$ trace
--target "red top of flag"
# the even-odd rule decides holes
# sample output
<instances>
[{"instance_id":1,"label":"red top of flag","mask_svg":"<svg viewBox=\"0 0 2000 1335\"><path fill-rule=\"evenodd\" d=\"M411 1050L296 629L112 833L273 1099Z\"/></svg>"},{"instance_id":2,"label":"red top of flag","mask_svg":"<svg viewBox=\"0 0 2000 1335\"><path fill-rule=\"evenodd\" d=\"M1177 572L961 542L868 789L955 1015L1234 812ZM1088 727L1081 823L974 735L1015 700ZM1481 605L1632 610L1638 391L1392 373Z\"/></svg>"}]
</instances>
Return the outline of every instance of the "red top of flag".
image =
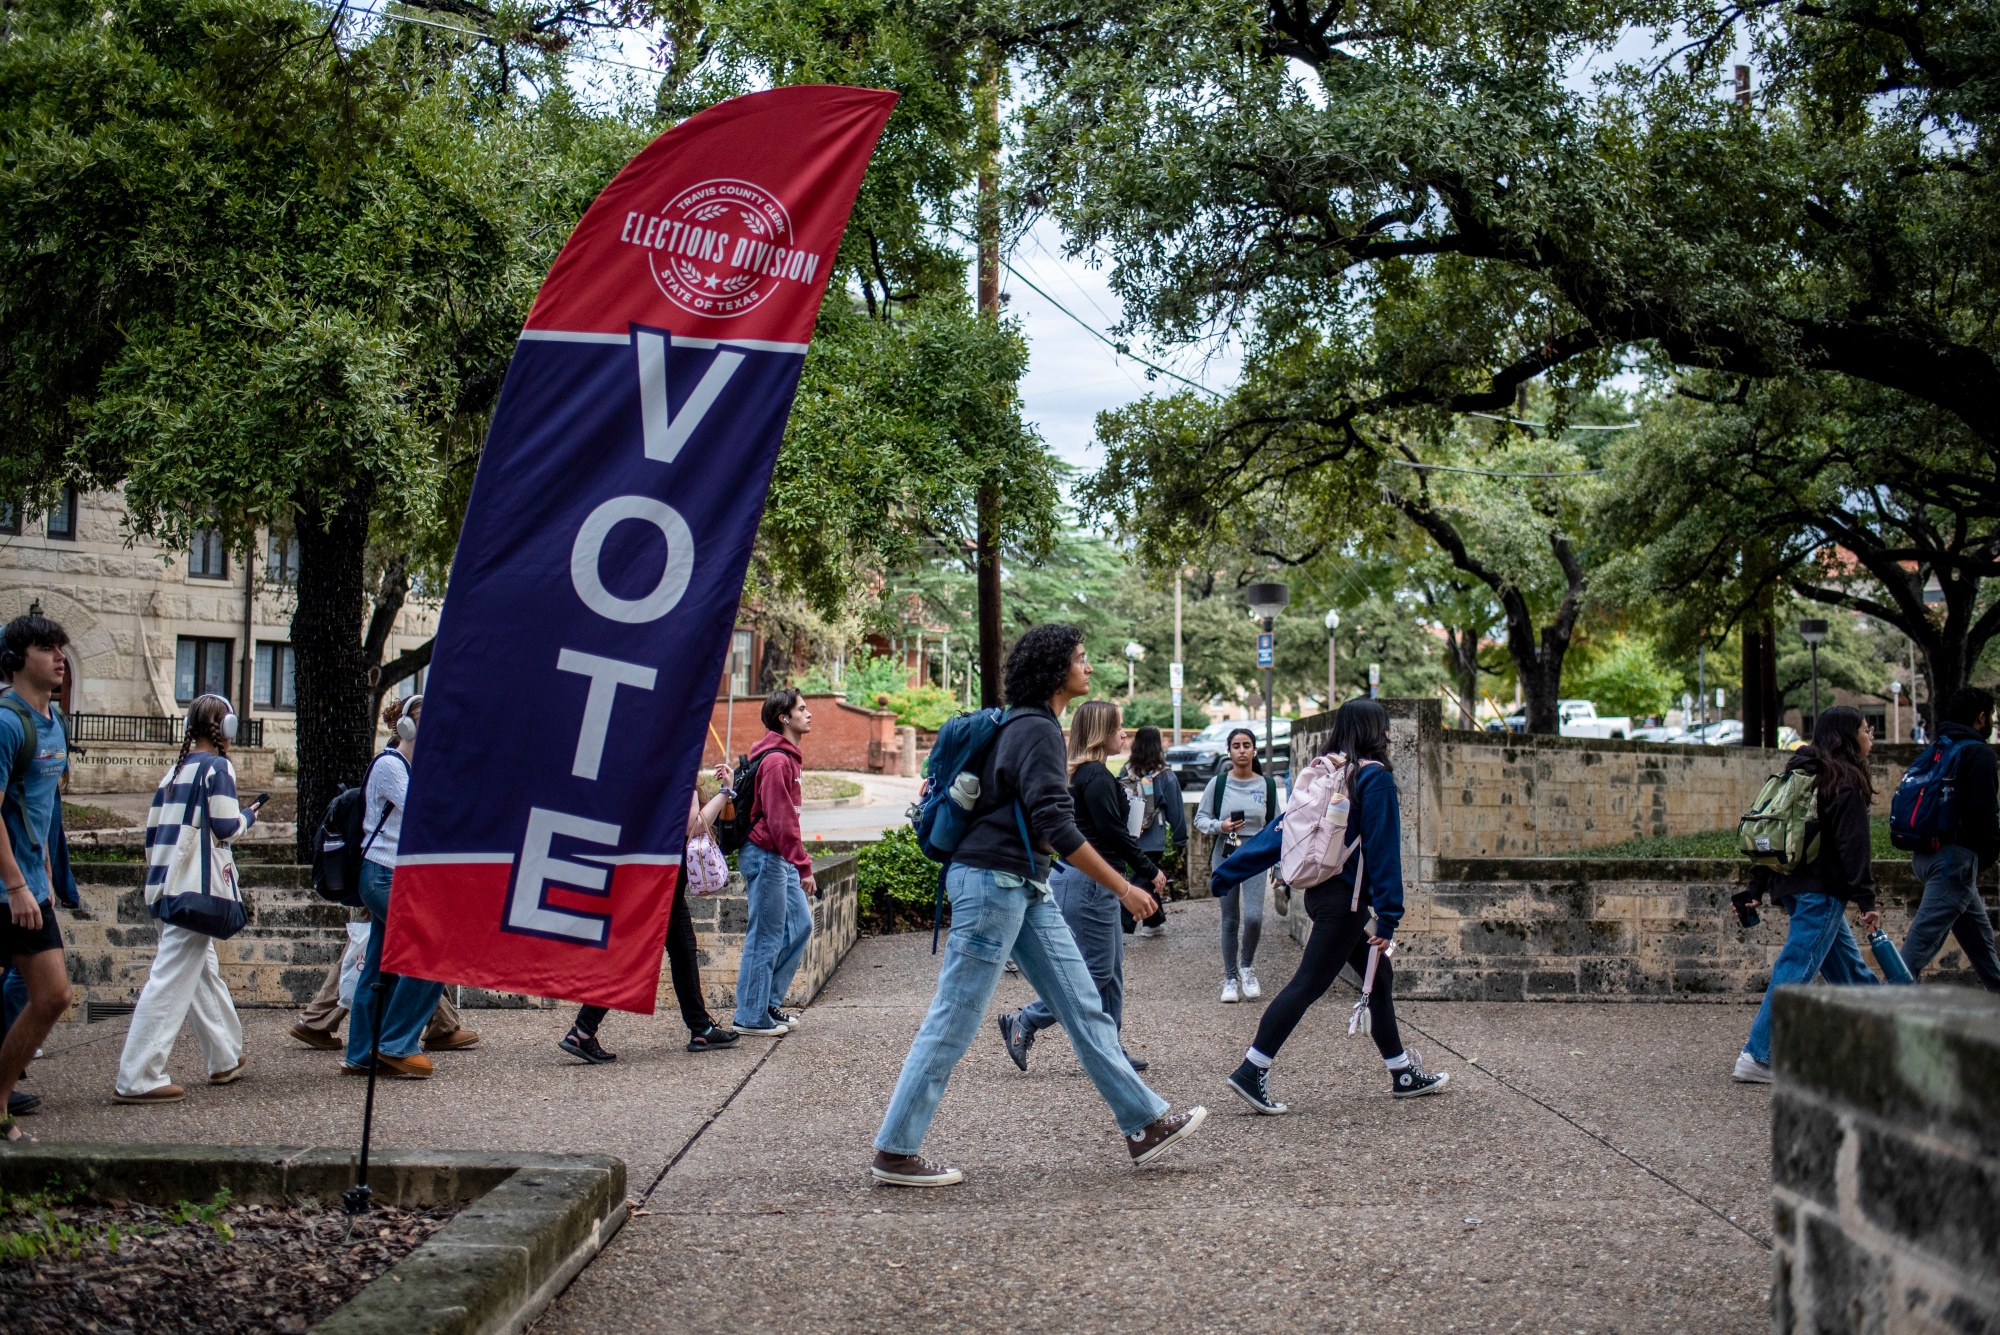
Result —
<instances>
[{"instance_id":1,"label":"red top of flag","mask_svg":"<svg viewBox=\"0 0 2000 1335\"><path fill-rule=\"evenodd\" d=\"M839 86L794 86L735 98L697 114L661 135L630 161L587 210L544 281L525 328L626 335L635 322L690 337L805 345L808 341L858 184L898 95L885 91Z\"/></svg>"}]
</instances>

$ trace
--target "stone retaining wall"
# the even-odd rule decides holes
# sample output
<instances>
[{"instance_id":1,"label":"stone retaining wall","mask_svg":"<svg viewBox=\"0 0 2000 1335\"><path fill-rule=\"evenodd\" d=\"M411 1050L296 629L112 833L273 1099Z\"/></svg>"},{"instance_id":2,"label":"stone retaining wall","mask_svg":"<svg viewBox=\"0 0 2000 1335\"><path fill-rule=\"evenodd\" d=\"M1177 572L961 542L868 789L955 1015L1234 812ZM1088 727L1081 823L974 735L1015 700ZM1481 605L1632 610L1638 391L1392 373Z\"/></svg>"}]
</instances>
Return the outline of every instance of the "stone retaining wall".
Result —
<instances>
[{"instance_id":1,"label":"stone retaining wall","mask_svg":"<svg viewBox=\"0 0 2000 1335\"><path fill-rule=\"evenodd\" d=\"M2000 997L1981 992L1927 987L1914 989L1785 988L1777 994L1774 1017L1772 1329L1776 1332L1967 1332L2000 1330Z\"/></svg>"},{"instance_id":2,"label":"stone retaining wall","mask_svg":"<svg viewBox=\"0 0 2000 1335\"><path fill-rule=\"evenodd\" d=\"M76 744L71 757L72 771L69 799L87 804L89 794L152 793L178 756L178 745L94 742ZM239 791L245 801L259 792L291 785L289 779L279 784L276 771L278 749L267 747L231 747L230 758L236 770Z\"/></svg>"},{"instance_id":3,"label":"stone retaining wall","mask_svg":"<svg viewBox=\"0 0 2000 1335\"><path fill-rule=\"evenodd\" d=\"M238 860L251 922L238 936L216 944L221 970L238 1007L299 1007L315 994L344 951L349 910L317 898L304 867ZM101 1008L134 1004L148 975L157 944L157 924L147 915L142 895L143 863L77 863L79 890L87 918L58 910L74 999L70 1020L84 1020L93 1001ZM815 933L787 1000L801 1005L817 994L856 939L858 915L853 856L816 859L817 878L827 891L814 905ZM734 877L727 892L692 901L704 986L711 1009L733 1006L733 988L747 911L740 878ZM461 1005L470 1009L553 1007L556 1001L468 987L461 990ZM665 960L661 962L659 1008L671 1014L676 1010Z\"/></svg>"},{"instance_id":4,"label":"stone retaining wall","mask_svg":"<svg viewBox=\"0 0 2000 1335\"><path fill-rule=\"evenodd\" d=\"M1768 907L1758 928L1740 929L1728 900L1747 877L1747 866L1735 860L1618 860L1552 857L1642 836L1680 835L1732 825L1784 754L1733 747L1679 747L1660 744L1461 732L1442 728L1441 705L1431 700L1389 700L1391 760L1399 789L1405 906L1397 989L1407 996L1459 999L1553 999L1631 996L1750 1001L1762 994L1786 928L1782 911ZM1904 859L1876 863L1885 929L1899 944L1921 893ZM1919 747L1884 745L1873 756L1879 808ZM1294 754L1305 760L1325 751L1332 717L1323 713L1293 724ZM1954 941L1926 977L1942 981L1974 981ZM1302 943L1310 927L1302 910L1277 919Z\"/></svg>"}]
</instances>

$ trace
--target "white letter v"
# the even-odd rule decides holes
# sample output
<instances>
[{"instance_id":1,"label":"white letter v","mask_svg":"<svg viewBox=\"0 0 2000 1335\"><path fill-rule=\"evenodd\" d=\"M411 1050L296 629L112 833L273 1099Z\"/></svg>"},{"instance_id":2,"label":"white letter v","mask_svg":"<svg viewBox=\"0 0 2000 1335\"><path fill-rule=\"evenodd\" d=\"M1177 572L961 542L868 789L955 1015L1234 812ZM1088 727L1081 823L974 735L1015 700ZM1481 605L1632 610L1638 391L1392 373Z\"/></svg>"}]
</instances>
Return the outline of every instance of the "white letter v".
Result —
<instances>
[{"instance_id":1,"label":"white letter v","mask_svg":"<svg viewBox=\"0 0 2000 1335\"><path fill-rule=\"evenodd\" d=\"M666 368L667 340L661 333L635 330L644 436L644 453L648 459L663 462L673 461L745 358L743 353L720 350L678 415L670 418Z\"/></svg>"}]
</instances>

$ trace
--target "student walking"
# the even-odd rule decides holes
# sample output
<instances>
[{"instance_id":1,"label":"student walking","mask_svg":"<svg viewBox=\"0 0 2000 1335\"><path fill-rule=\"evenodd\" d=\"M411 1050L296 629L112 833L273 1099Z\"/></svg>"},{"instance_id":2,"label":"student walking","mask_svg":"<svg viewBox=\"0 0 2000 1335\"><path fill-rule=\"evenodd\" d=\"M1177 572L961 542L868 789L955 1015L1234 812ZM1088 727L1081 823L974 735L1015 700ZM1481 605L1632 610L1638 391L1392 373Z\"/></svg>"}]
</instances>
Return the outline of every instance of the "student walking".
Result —
<instances>
[{"instance_id":1,"label":"student walking","mask_svg":"<svg viewBox=\"0 0 2000 1335\"><path fill-rule=\"evenodd\" d=\"M944 875L953 919L936 992L904 1065L877 1138L871 1175L894 1186L942 1187L963 1181L963 1172L921 1156L922 1143L953 1071L975 1037L1009 955L1066 1029L1083 1068L1114 1113L1134 1164L1147 1164L1198 1128L1207 1114L1199 1105L1177 1114L1139 1078L1120 1048L1117 1029L1048 887L1053 855L1096 882L1143 919L1157 906L1145 889L1126 883L1076 826L1059 713L1087 692L1092 671L1080 629L1051 623L1025 631L1007 656L1003 683L1011 711L977 768L979 792L968 827Z\"/></svg>"},{"instance_id":2,"label":"student walking","mask_svg":"<svg viewBox=\"0 0 2000 1335\"><path fill-rule=\"evenodd\" d=\"M698 963L697 941L688 904L689 884L685 869L673 892L665 943L674 992L690 1036L685 1049L691 1053L718 1050L736 1045L739 1035L716 1025L704 1003ZM585 1005L558 1046L565 1052L593 1065L616 1061L616 1054L602 1047L596 1035L609 1008ZM687 839L712 832L714 821L730 798L728 768L720 764L715 768L720 791L704 806L697 795L691 796Z\"/></svg>"},{"instance_id":3,"label":"student walking","mask_svg":"<svg viewBox=\"0 0 2000 1335\"><path fill-rule=\"evenodd\" d=\"M351 1009L340 998L340 980L351 959L356 970L365 958L365 938L359 945L351 944L341 961L328 972L326 979L289 1031L291 1036L307 1046L322 1050L343 1050L346 1045L337 1032ZM461 1050L476 1045L480 1037L478 1032L463 1027L462 1015L446 990L440 997L422 1033L422 1045L425 1051Z\"/></svg>"},{"instance_id":4,"label":"student walking","mask_svg":"<svg viewBox=\"0 0 2000 1335\"><path fill-rule=\"evenodd\" d=\"M1872 872L1872 846L1868 814L1874 791L1866 762L1874 735L1857 709L1838 705L1822 712L1814 722L1812 744L1793 752L1784 773L1804 772L1813 777L1819 853L1789 874L1775 876L1762 867L1754 873L1748 902L1754 906L1767 892L1791 915L1786 939L1773 966L1770 983L1731 1076L1741 1083L1771 1083L1772 998L1777 988L1822 976L1835 985L1872 985L1879 981L1864 961L1846 918L1847 905L1856 906L1863 930L1874 931L1879 922Z\"/></svg>"},{"instance_id":5,"label":"student walking","mask_svg":"<svg viewBox=\"0 0 2000 1335\"><path fill-rule=\"evenodd\" d=\"M388 702L380 717L392 731L392 743L374 758L364 778L363 824L364 838L359 893L373 923L362 970L355 988L343 1073L367 1075L372 1044L382 1070L397 1078L423 1079L433 1075L433 1063L420 1049L420 1037L443 992L443 984L399 975L383 1000L377 997L374 985L381 969L401 821L406 806L423 698L418 695ZM382 1005L377 1046L377 1004Z\"/></svg>"},{"instance_id":6,"label":"student walking","mask_svg":"<svg viewBox=\"0 0 2000 1335\"><path fill-rule=\"evenodd\" d=\"M214 938L161 919L156 957L129 1024L114 1088L114 1101L127 1104L161 1104L183 1100L186 1090L168 1079L166 1067L183 1022L190 1020L213 1086L234 1083L245 1068L241 1023L220 972ZM207 891L201 884L175 885L174 869L189 866L188 840L223 848L254 824L257 805L241 806L228 747L237 729L233 708L223 696L203 695L189 705L180 755L156 788L147 820L147 900L157 917L168 896ZM197 847L192 855L203 871L211 866L207 847ZM227 856L214 860L233 869Z\"/></svg>"},{"instance_id":7,"label":"student walking","mask_svg":"<svg viewBox=\"0 0 2000 1335\"><path fill-rule=\"evenodd\" d=\"M1281 1048L1309 1008L1332 986L1344 965L1352 965L1365 976L1371 946L1378 952L1369 1002L1370 1034L1389 1072L1392 1096L1401 1099L1441 1092L1450 1079L1447 1073L1425 1071L1419 1053L1402 1046L1394 1008L1391 945L1404 911L1398 792L1388 755L1388 714L1379 701L1355 698L1337 710L1327 752L1343 755L1360 767L1353 781L1348 830L1359 834L1359 851L1336 876L1304 890L1305 911L1313 924L1297 972L1266 1008L1245 1059L1228 1078L1230 1088L1260 1113L1277 1115L1289 1109L1269 1095L1268 1073ZM1218 887L1276 864L1282 851L1282 824L1275 821L1216 870L1213 883Z\"/></svg>"},{"instance_id":8,"label":"student walking","mask_svg":"<svg viewBox=\"0 0 2000 1335\"><path fill-rule=\"evenodd\" d=\"M1115 867L1130 868L1135 884L1149 884L1154 894L1163 896L1167 879L1129 834L1127 795L1104 762L1125 752L1125 741L1118 707L1109 701L1089 701L1079 706L1072 721L1068 748L1069 790L1077 827L1083 838ZM1058 861L1049 880L1054 899L1095 984L1103 1010L1122 1033L1123 1005L1123 940L1118 896L1078 869ZM1025 1073L1028 1052L1038 1032L1057 1022L1053 1009L1039 997L1019 1012L999 1016L999 1032L1010 1059ZM1145 1071L1147 1061L1124 1054L1134 1070Z\"/></svg>"},{"instance_id":9,"label":"student walking","mask_svg":"<svg viewBox=\"0 0 2000 1335\"><path fill-rule=\"evenodd\" d=\"M67 676L67 634L57 622L31 613L11 620L0 633L0 675L12 679L0 700L0 772L5 774L4 796L0 796L0 883L6 891L7 917L0 925L0 956L25 989L26 997L0 1044L0 1097L8 1111L0 1116L0 1140L22 1139L13 1112L27 1102L13 1100L15 1084L71 1000L59 926L55 917L48 853L59 809L59 787L68 768L67 722L55 700Z\"/></svg>"},{"instance_id":10,"label":"student walking","mask_svg":"<svg viewBox=\"0 0 2000 1335\"><path fill-rule=\"evenodd\" d=\"M1163 863L1168 849L1167 836L1171 831L1174 849L1184 854L1188 846L1187 814L1177 775L1165 764L1162 734L1157 727L1145 726L1133 733L1128 761L1119 779L1138 825L1138 846L1156 866ZM1123 931L1145 937L1163 935L1166 930L1167 915L1163 900L1154 916L1139 924L1121 904L1119 909Z\"/></svg>"},{"instance_id":11,"label":"student walking","mask_svg":"<svg viewBox=\"0 0 2000 1335\"><path fill-rule=\"evenodd\" d=\"M799 1017L780 1008L812 936L812 910L808 896L818 894L811 862L802 842L802 740L811 731L811 715L799 690L787 688L774 691L763 704L761 717L768 734L753 747L747 759L755 767L751 793L736 796L753 804L748 839L738 854L738 867L747 882L748 922L737 982L734 1027L739 1034L777 1037L800 1025Z\"/></svg>"},{"instance_id":12,"label":"student walking","mask_svg":"<svg viewBox=\"0 0 2000 1335\"><path fill-rule=\"evenodd\" d=\"M1230 766L1210 780L1196 809L1196 829L1212 837L1211 872L1277 818L1278 802L1275 779L1264 775L1257 757L1256 736L1248 727L1231 730L1227 742ZM1261 997L1261 985L1252 964L1261 938L1268 878L1264 870L1239 882L1225 882L1226 890L1218 895L1221 909L1221 945L1225 975L1219 1000L1226 1004Z\"/></svg>"},{"instance_id":13,"label":"student walking","mask_svg":"<svg viewBox=\"0 0 2000 1335\"><path fill-rule=\"evenodd\" d=\"M2000 766L1987 739L1992 724L1993 696L1986 690L1970 686L1958 688L1949 699L1938 739L1958 750L1954 772L1957 827L1937 849L1913 854L1913 871L1924 887L1920 906L1911 921L1901 953L1912 975L1919 977L1943 947L1947 933L1956 938L1969 963L1987 990L2000 992L2000 954L1996 954L1993 924L1977 886L1977 877L2000 855Z\"/></svg>"}]
</instances>

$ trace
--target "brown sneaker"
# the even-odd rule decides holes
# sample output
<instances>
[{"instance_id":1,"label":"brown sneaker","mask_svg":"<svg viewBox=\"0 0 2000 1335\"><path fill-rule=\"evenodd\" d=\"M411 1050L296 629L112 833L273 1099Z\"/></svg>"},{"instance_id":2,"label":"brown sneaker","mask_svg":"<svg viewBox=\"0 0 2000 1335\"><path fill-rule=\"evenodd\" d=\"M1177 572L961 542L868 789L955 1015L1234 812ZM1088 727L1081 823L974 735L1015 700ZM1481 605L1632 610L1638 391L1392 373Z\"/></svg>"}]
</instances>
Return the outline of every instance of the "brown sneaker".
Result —
<instances>
[{"instance_id":1,"label":"brown sneaker","mask_svg":"<svg viewBox=\"0 0 2000 1335\"><path fill-rule=\"evenodd\" d=\"M212 1074L209 1078L211 1085L226 1085L234 1082L242 1075L247 1063L247 1053L239 1058L238 1064L227 1070L219 1073Z\"/></svg>"},{"instance_id":2,"label":"brown sneaker","mask_svg":"<svg viewBox=\"0 0 2000 1335\"><path fill-rule=\"evenodd\" d=\"M1207 1114L1205 1107L1198 1105L1183 1112L1165 1115L1148 1124L1139 1134L1126 1137L1128 1149L1135 1166L1149 1163L1179 1141L1192 1134L1205 1121Z\"/></svg>"},{"instance_id":3,"label":"brown sneaker","mask_svg":"<svg viewBox=\"0 0 2000 1335\"><path fill-rule=\"evenodd\" d=\"M449 1051L466 1049L476 1045L480 1040L480 1033L469 1029L461 1028L433 1039L426 1038L421 1046L428 1051Z\"/></svg>"},{"instance_id":4,"label":"brown sneaker","mask_svg":"<svg viewBox=\"0 0 2000 1335\"><path fill-rule=\"evenodd\" d=\"M334 1050L344 1048L344 1041L329 1031L316 1030L299 1021L290 1028L290 1035L307 1046L321 1050Z\"/></svg>"},{"instance_id":5,"label":"brown sneaker","mask_svg":"<svg viewBox=\"0 0 2000 1335\"><path fill-rule=\"evenodd\" d=\"M114 1090L114 1101L123 1104L140 1105L178 1102L185 1098L185 1090L178 1085L168 1084L140 1094L127 1094Z\"/></svg>"},{"instance_id":6,"label":"brown sneaker","mask_svg":"<svg viewBox=\"0 0 2000 1335\"><path fill-rule=\"evenodd\" d=\"M385 1072L401 1079L427 1079L433 1074L433 1065L429 1058L418 1053L404 1056L379 1055L379 1060Z\"/></svg>"},{"instance_id":7,"label":"brown sneaker","mask_svg":"<svg viewBox=\"0 0 2000 1335\"><path fill-rule=\"evenodd\" d=\"M912 1187L940 1187L958 1184L963 1181L963 1173L957 1169L942 1165L918 1155L900 1155L878 1150L871 1166L871 1176L877 1181L893 1185Z\"/></svg>"}]
</instances>

